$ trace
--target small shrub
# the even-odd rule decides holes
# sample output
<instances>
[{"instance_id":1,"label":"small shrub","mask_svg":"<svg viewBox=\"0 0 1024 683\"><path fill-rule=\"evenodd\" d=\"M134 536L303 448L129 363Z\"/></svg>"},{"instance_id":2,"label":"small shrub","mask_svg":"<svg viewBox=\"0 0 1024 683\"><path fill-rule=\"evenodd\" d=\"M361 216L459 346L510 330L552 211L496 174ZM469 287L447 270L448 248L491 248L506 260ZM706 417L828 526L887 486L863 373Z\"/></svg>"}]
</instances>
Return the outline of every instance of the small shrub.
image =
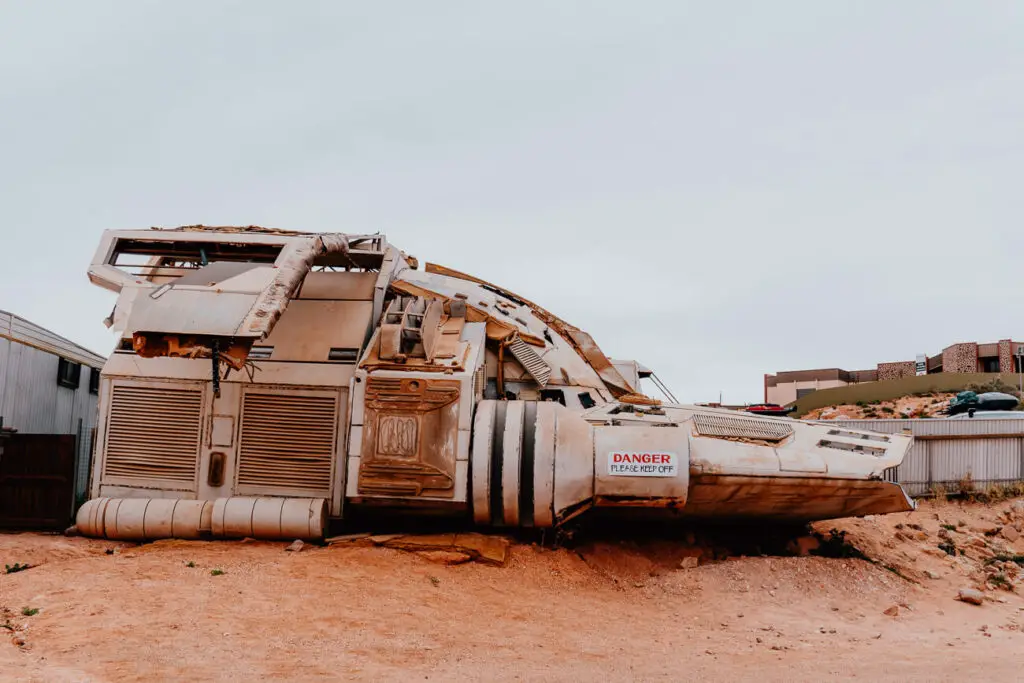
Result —
<instances>
[{"instance_id":1,"label":"small shrub","mask_svg":"<svg viewBox=\"0 0 1024 683\"><path fill-rule=\"evenodd\" d=\"M955 557L958 551L955 545L952 541L945 541L937 545L939 549L944 551L947 555Z\"/></svg>"},{"instance_id":2,"label":"small shrub","mask_svg":"<svg viewBox=\"0 0 1024 683\"><path fill-rule=\"evenodd\" d=\"M29 617L37 615L39 613L39 609L37 608L23 607L20 613L24 616Z\"/></svg>"},{"instance_id":3,"label":"small shrub","mask_svg":"<svg viewBox=\"0 0 1024 683\"><path fill-rule=\"evenodd\" d=\"M193 561L188 561L185 566L189 568L194 568L197 566L195 562Z\"/></svg>"},{"instance_id":4,"label":"small shrub","mask_svg":"<svg viewBox=\"0 0 1024 683\"><path fill-rule=\"evenodd\" d=\"M819 535L820 544L818 549L814 554L832 558L848 558L867 559L861 550L845 539L846 532L834 528L829 531L828 537Z\"/></svg>"},{"instance_id":5,"label":"small shrub","mask_svg":"<svg viewBox=\"0 0 1024 683\"><path fill-rule=\"evenodd\" d=\"M210 572L212 576L220 576L225 574L225 573L222 569L216 568L211 570L211 572Z\"/></svg>"},{"instance_id":6,"label":"small shrub","mask_svg":"<svg viewBox=\"0 0 1024 683\"><path fill-rule=\"evenodd\" d=\"M440 580L438 577L434 576L430 576L429 579L434 586L436 586L440 585Z\"/></svg>"},{"instance_id":7,"label":"small shrub","mask_svg":"<svg viewBox=\"0 0 1024 683\"><path fill-rule=\"evenodd\" d=\"M944 523L940 525L940 527L949 531L956 531L957 529L956 525L947 523Z\"/></svg>"},{"instance_id":8,"label":"small shrub","mask_svg":"<svg viewBox=\"0 0 1024 683\"><path fill-rule=\"evenodd\" d=\"M1003 588L1011 588L1012 584L1004 573L999 573L989 577L989 581L994 587Z\"/></svg>"},{"instance_id":9,"label":"small shrub","mask_svg":"<svg viewBox=\"0 0 1024 683\"><path fill-rule=\"evenodd\" d=\"M26 570L32 567L28 564L15 563L14 565L5 565L5 574L11 574Z\"/></svg>"},{"instance_id":10,"label":"small shrub","mask_svg":"<svg viewBox=\"0 0 1024 683\"><path fill-rule=\"evenodd\" d=\"M887 414L893 414L896 412L892 407L888 406L882 406L881 411Z\"/></svg>"}]
</instances>

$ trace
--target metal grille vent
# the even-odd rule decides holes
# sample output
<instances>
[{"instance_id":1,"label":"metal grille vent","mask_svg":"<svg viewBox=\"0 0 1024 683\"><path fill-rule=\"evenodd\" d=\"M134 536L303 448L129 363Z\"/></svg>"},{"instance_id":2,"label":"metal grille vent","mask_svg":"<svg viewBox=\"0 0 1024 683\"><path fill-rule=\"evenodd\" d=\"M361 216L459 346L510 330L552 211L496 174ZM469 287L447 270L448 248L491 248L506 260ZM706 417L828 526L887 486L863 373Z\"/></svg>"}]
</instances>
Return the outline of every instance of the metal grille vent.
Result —
<instances>
[{"instance_id":1,"label":"metal grille vent","mask_svg":"<svg viewBox=\"0 0 1024 683\"><path fill-rule=\"evenodd\" d=\"M541 387L546 386L551 374L551 368L536 352L533 348L521 339L517 337L508 347L514 357L519 361L526 370L530 376L534 378Z\"/></svg>"},{"instance_id":2,"label":"metal grille vent","mask_svg":"<svg viewBox=\"0 0 1024 683\"><path fill-rule=\"evenodd\" d=\"M836 449L855 453L873 455L871 456L880 457L886 454L886 449L876 447L837 441L822 439L816 444L820 447Z\"/></svg>"},{"instance_id":3,"label":"metal grille vent","mask_svg":"<svg viewBox=\"0 0 1024 683\"><path fill-rule=\"evenodd\" d=\"M244 395L238 473L238 485L244 486L304 491L325 494L330 490L336 430L336 398L329 396L291 395L248 392Z\"/></svg>"},{"instance_id":4,"label":"metal grille vent","mask_svg":"<svg viewBox=\"0 0 1024 683\"><path fill-rule=\"evenodd\" d=\"M194 483L196 475L201 427L202 393L197 389L165 388L115 385L112 392L111 405L107 426L104 471L105 477Z\"/></svg>"},{"instance_id":5,"label":"metal grille vent","mask_svg":"<svg viewBox=\"0 0 1024 683\"><path fill-rule=\"evenodd\" d=\"M743 438L771 441L781 441L794 432L791 427L783 422L753 418L735 417L706 413L695 413L693 418L697 434L703 436Z\"/></svg>"}]
</instances>

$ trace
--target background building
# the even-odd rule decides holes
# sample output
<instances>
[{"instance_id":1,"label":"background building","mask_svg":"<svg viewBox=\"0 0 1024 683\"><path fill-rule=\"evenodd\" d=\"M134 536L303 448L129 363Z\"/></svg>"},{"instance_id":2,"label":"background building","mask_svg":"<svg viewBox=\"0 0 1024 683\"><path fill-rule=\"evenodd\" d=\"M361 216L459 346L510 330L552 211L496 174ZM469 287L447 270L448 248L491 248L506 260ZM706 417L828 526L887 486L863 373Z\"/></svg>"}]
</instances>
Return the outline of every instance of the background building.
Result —
<instances>
[{"instance_id":1,"label":"background building","mask_svg":"<svg viewBox=\"0 0 1024 683\"><path fill-rule=\"evenodd\" d=\"M0 526L40 526L31 522L45 516L56 526L56 519L63 519L65 501L71 503L66 511L69 519L74 501L83 497L87 489L94 428L96 424L100 370L105 362L103 357L15 315L0 310L0 418L5 436L0 445Z\"/></svg>"},{"instance_id":2,"label":"background building","mask_svg":"<svg viewBox=\"0 0 1024 683\"><path fill-rule=\"evenodd\" d=\"M788 371L764 375L764 397L766 402L786 405L816 390L869 382L890 380L917 375L916 359L902 361L878 363L875 369L850 371L834 368ZM968 342L952 344L937 354L926 358L925 370L928 374L941 373L1020 373L1019 359L1016 352L1018 346L1024 346L1024 342L1017 342L1010 339L1004 339L997 342L988 343Z\"/></svg>"}]
</instances>

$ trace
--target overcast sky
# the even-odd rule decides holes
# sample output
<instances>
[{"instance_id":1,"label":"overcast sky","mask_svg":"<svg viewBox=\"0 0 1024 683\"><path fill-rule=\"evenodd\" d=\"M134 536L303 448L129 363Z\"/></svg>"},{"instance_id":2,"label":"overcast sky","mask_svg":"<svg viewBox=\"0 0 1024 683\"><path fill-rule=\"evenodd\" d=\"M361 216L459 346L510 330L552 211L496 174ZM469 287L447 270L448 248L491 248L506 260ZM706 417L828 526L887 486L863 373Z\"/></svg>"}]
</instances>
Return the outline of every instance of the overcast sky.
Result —
<instances>
[{"instance_id":1,"label":"overcast sky","mask_svg":"<svg viewBox=\"0 0 1024 683\"><path fill-rule=\"evenodd\" d=\"M86 270L103 230L191 224L252 224L303 230L385 233L392 242L421 259L459 268L517 291L591 333L609 356L638 359L656 370L682 400L759 401L764 372L815 367L868 368L961 341L1024 337L1024 239L1021 232L1024 95L1024 2L720 2L646 1L453 2L64 1L0 1L0 307L106 354L115 342L103 323L115 296L88 284Z\"/></svg>"}]
</instances>

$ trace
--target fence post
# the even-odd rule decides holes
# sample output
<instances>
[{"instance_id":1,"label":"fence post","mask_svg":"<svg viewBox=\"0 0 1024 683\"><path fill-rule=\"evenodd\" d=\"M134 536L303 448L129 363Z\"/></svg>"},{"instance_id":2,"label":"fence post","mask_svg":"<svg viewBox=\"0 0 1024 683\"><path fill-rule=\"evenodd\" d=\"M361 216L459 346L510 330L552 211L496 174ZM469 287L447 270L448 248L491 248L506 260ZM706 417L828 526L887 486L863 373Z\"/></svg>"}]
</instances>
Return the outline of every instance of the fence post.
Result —
<instances>
[{"instance_id":1,"label":"fence post","mask_svg":"<svg viewBox=\"0 0 1024 683\"><path fill-rule=\"evenodd\" d=\"M933 489L933 461L931 445L928 441L923 442L926 457L927 469L927 485L929 494Z\"/></svg>"}]
</instances>

